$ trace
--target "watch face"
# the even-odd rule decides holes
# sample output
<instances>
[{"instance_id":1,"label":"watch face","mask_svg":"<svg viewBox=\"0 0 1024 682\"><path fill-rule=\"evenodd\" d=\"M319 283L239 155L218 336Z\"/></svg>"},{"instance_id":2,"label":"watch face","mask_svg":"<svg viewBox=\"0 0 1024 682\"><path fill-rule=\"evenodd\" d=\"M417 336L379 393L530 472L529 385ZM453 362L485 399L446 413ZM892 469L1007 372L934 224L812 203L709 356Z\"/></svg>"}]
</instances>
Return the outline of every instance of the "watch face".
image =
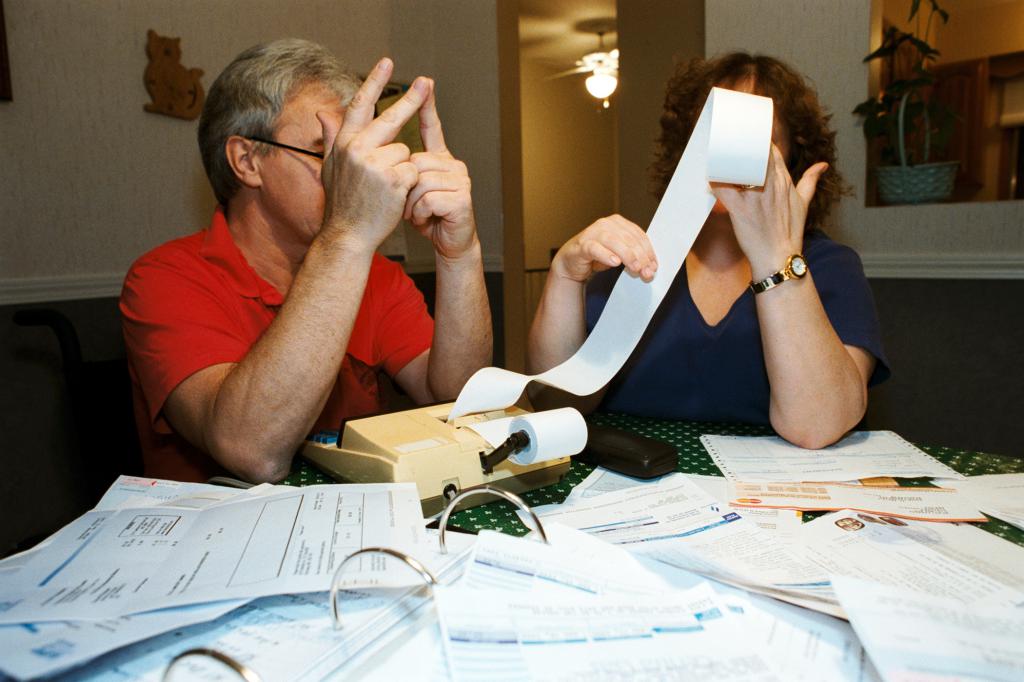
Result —
<instances>
[{"instance_id":1,"label":"watch face","mask_svg":"<svg viewBox=\"0 0 1024 682\"><path fill-rule=\"evenodd\" d=\"M795 256L791 259L790 268L793 274L797 277L802 277L806 274L808 270L806 262L801 256Z\"/></svg>"}]
</instances>

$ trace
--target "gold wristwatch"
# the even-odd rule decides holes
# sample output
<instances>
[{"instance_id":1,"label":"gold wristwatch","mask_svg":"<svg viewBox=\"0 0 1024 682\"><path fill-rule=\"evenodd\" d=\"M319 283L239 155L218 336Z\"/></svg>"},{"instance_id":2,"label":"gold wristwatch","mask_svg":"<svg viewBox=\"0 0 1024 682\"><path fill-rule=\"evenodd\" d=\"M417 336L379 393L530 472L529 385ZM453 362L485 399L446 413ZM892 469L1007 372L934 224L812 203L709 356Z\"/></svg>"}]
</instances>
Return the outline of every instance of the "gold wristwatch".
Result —
<instances>
[{"instance_id":1,"label":"gold wristwatch","mask_svg":"<svg viewBox=\"0 0 1024 682\"><path fill-rule=\"evenodd\" d=\"M778 285L787 280L794 279L798 279L804 277L809 271L805 258L802 254L794 254L788 258L783 269L762 280L751 283L750 287L754 294L762 293Z\"/></svg>"}]
</instances>

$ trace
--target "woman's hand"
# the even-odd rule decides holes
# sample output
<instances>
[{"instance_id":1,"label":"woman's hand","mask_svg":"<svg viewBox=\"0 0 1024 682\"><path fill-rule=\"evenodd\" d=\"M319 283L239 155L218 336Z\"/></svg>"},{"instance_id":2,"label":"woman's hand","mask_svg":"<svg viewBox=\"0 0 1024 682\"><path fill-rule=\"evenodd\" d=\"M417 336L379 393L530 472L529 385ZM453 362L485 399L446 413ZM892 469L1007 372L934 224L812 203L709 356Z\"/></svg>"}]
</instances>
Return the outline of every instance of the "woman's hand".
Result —
<instances>
[{"instance_id":1,"label":"woman's hand","mask_svg":"<svg viewBox=\"0 0 1024 682\"><path fill-rule=\"evenodd\" d=\"M712 183L712 191L728 211L736 237L751 266L753 280L758 281L779 270L790 256L801 252L808 207L814 195L818 181L829 165L821 162L809 167L795 186L785 164L781 151L773 143L764 188L745 189L732 185Z\"/></svg>"},{"instance_id":2,"label":"woman's hand","mask_svg":"<svg viewBox=\"0 0 1024 682\"><path fill-rule=\"evenodd\" d=\"M585 282L593 273L623 265L628 273L648 281L653 279L658 266L653 247L646 233L634 223L617 214L600 219L567 241L556 254L551 265L549 274L577 282Z\"/></svg>"}]
</instances>

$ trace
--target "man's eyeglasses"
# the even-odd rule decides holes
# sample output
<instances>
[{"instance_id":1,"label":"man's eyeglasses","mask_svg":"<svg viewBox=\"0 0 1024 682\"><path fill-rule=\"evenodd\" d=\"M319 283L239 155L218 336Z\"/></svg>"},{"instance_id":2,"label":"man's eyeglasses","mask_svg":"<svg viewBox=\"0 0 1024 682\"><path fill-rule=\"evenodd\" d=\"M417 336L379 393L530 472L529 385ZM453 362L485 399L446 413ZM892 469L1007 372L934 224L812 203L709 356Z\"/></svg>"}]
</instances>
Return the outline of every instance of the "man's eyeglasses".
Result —
<instances>
[{"instance_id":1,"label":"man's eyeglasses","mask_svg":"<svg viewBox=\"0 0 1024 682\"><path fill-rule=\"evenodd\" d=\"M247 139L269 145L285 149L313 157L322 160L324 159L324 153L309 150L270 140L259 137L248 137Z\"/></svg>"}]
</instances>

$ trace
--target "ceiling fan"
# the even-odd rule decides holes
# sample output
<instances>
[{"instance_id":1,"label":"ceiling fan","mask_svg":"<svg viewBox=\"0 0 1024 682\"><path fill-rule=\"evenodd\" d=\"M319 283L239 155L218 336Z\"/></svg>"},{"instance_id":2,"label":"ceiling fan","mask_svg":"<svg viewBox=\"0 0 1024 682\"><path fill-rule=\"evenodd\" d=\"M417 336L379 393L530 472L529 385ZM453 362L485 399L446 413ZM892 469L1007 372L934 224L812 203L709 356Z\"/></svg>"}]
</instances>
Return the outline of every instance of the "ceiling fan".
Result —
<instances>
[{"instance_id":1,"label":"ceiling fan","mask_svg":"<svg viewBox=\"0 0 1024 682\"><path fill-rule=\"evenodd\" d=\"M604 45L603 38L605 31L596 31L599 42L597 51L591 52L582 56L576 63L576 68L552 75L552 79L578 74L590 73L585 82L586 90L594 97L603 101L603 107L608 108L609 104L608 99L614 92L617 87L618 79L619 53L618 47L606 52Z\"/></svg>"}]
</instances>

